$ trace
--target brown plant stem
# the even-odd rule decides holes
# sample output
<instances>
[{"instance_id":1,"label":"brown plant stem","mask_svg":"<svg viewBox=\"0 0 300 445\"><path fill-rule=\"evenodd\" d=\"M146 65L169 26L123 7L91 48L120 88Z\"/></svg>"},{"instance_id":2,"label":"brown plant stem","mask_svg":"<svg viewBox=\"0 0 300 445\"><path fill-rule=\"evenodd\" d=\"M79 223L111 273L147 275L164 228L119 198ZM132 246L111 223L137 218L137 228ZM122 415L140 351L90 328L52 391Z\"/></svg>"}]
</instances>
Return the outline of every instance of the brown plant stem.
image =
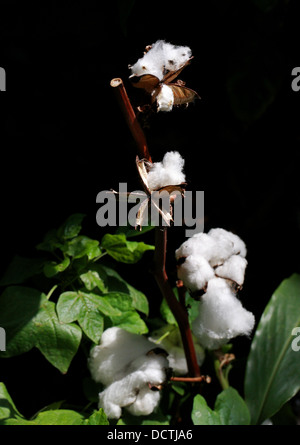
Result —
<instances>
[{"instance_id":1,"label":"brown plant stem","mask_svg":"<svg viewBox=\"0 0 300 445\"><path fill-rule=\"evenodd\" d=\"M121 78L115 78L111 80L110 84L114 89L119 105L122 111L128 126L137 145L140 157L149 161L152 162L151 157L149 153L146 139L143 131L137 119L129 99L123 82Z\"/></svg>"},{"instance_id":2,"label":"brown plant stem","mask_svg":"<svg viewBox=\"0 0 300 445\"><path fill-rule=\"evenodd\" d=\"M202 375L198 377L176 377L174 376L170 378L171 381L176 382L183 382L196 383L204 381L207 383L209 383L211 382L211 378L208 376Z\"/></svg>"},{"instance_id":3,"label":"brown plant stem","mask_svg":"<svg viewBox=\"0 0 300 445\"><path fill-rule=\"evenodd\" d=\"M155 227L155 240L154 263L153 273L162 294L165 298L178 324L180 330L189 373L190 377L201 377L200 369L198 364L190 327L188 318L188 314L185 307L184 308L176 298L168 280L165 266L166 260L167 234L167 228Z\"/></svg>"}]
</instances>

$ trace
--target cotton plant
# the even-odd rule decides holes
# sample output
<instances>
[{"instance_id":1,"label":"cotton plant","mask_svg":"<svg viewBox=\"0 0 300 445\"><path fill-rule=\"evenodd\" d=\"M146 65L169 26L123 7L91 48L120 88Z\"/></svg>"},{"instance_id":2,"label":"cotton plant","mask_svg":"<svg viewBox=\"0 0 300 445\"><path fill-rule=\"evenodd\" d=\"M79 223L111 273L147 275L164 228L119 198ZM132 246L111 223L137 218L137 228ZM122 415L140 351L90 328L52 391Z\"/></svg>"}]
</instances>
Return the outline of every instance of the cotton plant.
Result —
<instances>
[{"instance_id":1,"label":"cotton plant","mask_svg":"<svg viewBox=\"0 0 300 445\"><path fill-rule=\"evenodd\" d=\"M174 253L178 262L176 290L171 286L166 269L167 229L172 228L172 200L169 209L156 208L167 224L155 227L155 248L152 272L160 290L174 318L171 325L167 319L165 325L144 335L138 335L116 326L110 327L103 332L100 343L91 350L88 364L92 378L103 385L99 395L99 405L110 419L119 419L125 411L136 416L155 414L159 408L162 392L170 389L170 382L175 381L197 384L211 381L210 377L202 374L200 368L205 362L205 349L218 350L231 339L239 335L250 335L254 325L254 316L243 307L237 295L242 288L247 263L245 243L236 235L221 228L213 229L206 233L197 233L182 244ZM160 40L146 48L144 55L137 62L130 66L131 74L129 79L134 87L144 89L156 111L171 111L175 105L187 104L198 97L197 93L185 87L184 83L175 79L192 60L192 53L190 47L174 45ZM136 167L146 196L137 211L135 227L142 227L153 194L163 191L179 191L184 198L186 184L185 161L177 150L163 152L158 160L152 160L144 134L139 124L121 79L113 79L111 85L115 90L125 117L137 145ZM186 290L196 299L198 313L191 317Z\"/></svg>"},{"instance_id":2,"label":"cotton plant","mask_svg":"<svg viewBox=\"0 0 300 445\"><path fill-rule=\"evenodd\" d=\"M198 310L199 314L192 324L193 333L204 347L210 349L218 349L234 337L241 335L249 336L252 331L255 322L254 315L243 307L235 292L243 286L247 261L245 257L247 252L245 244L238 236L221 228L214 228L207 233L199 233L188 239L176 250L175 255L179 263L177 273L178 277L193 294L201 293Z\"/></svg>"}]
</instances>

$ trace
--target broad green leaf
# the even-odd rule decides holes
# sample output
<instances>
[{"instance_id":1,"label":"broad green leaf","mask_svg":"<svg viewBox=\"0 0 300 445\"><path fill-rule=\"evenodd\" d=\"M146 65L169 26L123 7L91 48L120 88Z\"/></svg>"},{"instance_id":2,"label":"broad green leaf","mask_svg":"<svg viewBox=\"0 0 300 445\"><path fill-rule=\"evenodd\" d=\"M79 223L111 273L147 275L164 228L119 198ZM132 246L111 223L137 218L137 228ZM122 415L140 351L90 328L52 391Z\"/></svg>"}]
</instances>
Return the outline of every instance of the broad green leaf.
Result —
<instances>
[{"instance_id":1,"label":"broad green leaf","mask_svg":"<svg viewBox=\"0 0 300 445\"><path fill-rule=\"evenodd\" d=\"M128 283L114 270L106 266L100 266L98 270L100 275L105 281L109 293L110 292L125 293L131 296L132 302L132 307L148 316L149 310L149 306L147 298L142 292L136 289Z\"/></svg>"},{"instance_id":2,"label":"broad green leaf","mask_svg":"<svg viewBox=\"0 0 300 445\"><path fill-rule=\"evenodd\" d=\"M57 368L63 373L67 372L69 366L77 350L81 340L81 329L77 326L60 322L57 317L55 310L55 304L47 300L46 295L32 288L18 286L12 286L5 289L0 298L0 325L6 330L6 351L0 353L0 357L9 357L25 353L34 347L38 348L51 364Z\"/></svg>"},{"instance_id":3,"label":"broad green leaf","mask_svg":"<svg viewBox=\"0 0 300 445\"><path fill-rule=\"evenodd\" d=\"M72 410L61 409L57 410L52 410L40 412L35 418L31 420L19 419L7 419L4 424L9 425L82 425L84 421L84 417L79 413Z\"/></svg>"},{"instance_id":4,"label":"broad green leaf","mask_svg":"<svg viewBox=\"0 0 300 445\"><path fill-rule=\"evenodd\" d=\"M0 420L9 418L13 417L14 418L21 418L23 417L19 412L16 407L11 397L8 392L4 383L0 382Z\"/></svg>"},{"instance_id":5,"label":"broad green leaf","mask_svg":"<svg viewBox=\"0 0 300 445\"><path fill-rule=\"evenodd\" d=\"M87 419L83 422L86 425L109 425L109 422L105 413L103 409L101 407L98 411L94 411L92 415Z\"/></svg>"},{"instance_id":6,"label":"broad green leaf","mask_svg":"<svg viewBox=\"0 0 300 445\"><path fill-rule=\"evenodd\" d=\"M132 297L128 294L120 292L110 292L108 293L103 295L103 298L107 299L110 305L119 310L121 313L126 312L132 311Z\"/></svg>"},{"instance_id":7,"label":"broad green leaf","mask_svg":"<svg viewBox=\"0 0 300 445\"><path fill-rule=\"evenodd\" d=\"M274 293L265 309L257 328L253 339L247 363L245 378L245 399L251 413L251 423L259 424L276 413L281 407L286 402L297 393L300 388L300 353L292 349L294 337L293 329L300 326L300 275L295 274L283 281Z\"/></svg>"},{"instance_id":8,"label":"broad green leaf","mask_svg":"<svg viewBox=\"0 0 300 445\"><path fill-rule=\"evenodd\" d=\"M113 323L114 326L117 326L126 330L133 333L139 334L143 334L148 332L148 328L144 321L142 320L137 312L133 311L128 311L130 312L124 312L121 316L117 317L115 316L110 318Z\"/></svg>"},{"instance_id":9,"label":"broad green leaf","mask_svg":"<svg viewBox=\"0 0 300 445\"><path fill-rule=\"evenodd\" d=\"M65 257L63 261L59 262L52 261L48 261L44 266L43 270L46 277L50 278L65 270L70 264L70 259L69 257Z\"/></svg>"},{"instance_id":10,"label":"broad green leaf","mask_svg":"<svg viewBox=\"0 0 300 445\"><path fill-rule=\"evenodd\" d=\"M110 234L105 234L101 241L101 247L105 249L109 255L117 261L125 263L131 264L135 263L141 259L145 251L154 250L155 247L151 245L148 245L142 242L127 241L125 234L114 235Z\"/></svg>"},{"instance_id":11,"label":"broad green leaf","mask_svg":"<svg viewBox=\"0 0 300 445\"><path fill-rule=\"evenodd\" d=\"M199 394L195 396L192 412L192 418L194 425L249 425L250 421L250 414L244 401L235 389L230 387L218 394L213 411L207 404L205 399Z\"/></svg>"},{"instance_id":12,"label":"broad green leaf","mask_svg":"<svg viewBox=\"0 0 300 445\"><path fill-rule=\"evenodd\" d=\"M82 222L86 215L79 213L71 215L70 215L65 222L61 225L57 231L57 233L58 237L64 240L71 239L75 237L79 234L82 227Z\"/></svg>"},{"instance_id":13,"label":"broad green leaf","mask_svg":"<svg viewBox=\"0 0 300 445\"><path fill-rule=\"evenodd\" d=\"M6 286L14 284L20 284L29 278L42 272L45 261L41 259L35 258L24 258L20 256L16 255L8 266L5 272L0 281L0 286Z\"/></svg>"},{"instance_id":14,"label":"broad green leaf","mask_svg":"<svg viewBox=\"0 0 300 445\"><path fill-rule=\"evenodd\" d=\"M90 339L96 343L100 340L104 325L103 314L109 316L117 316L122 315L120 311L112 306L106 298L92 293L87 293L80 291L76 292L66 292L60 295L57 305L57 311L59 318L63 322L68 323L77 320L85 333Z\"/></svg>"},{"instance_id":15,"label":"broad green leaf","mask_svg":"<svg viewBox=\"0 0 300 445\"><path fill-rule=\"evenodd\" d=\"M66 373L72 360L78 349L81 339L81 330L77 325L61 323L58 319L55 310L55 303L48 301L42 304L42 306L38 316L34 321L37 339L36 346L49 362L63 373Z\"/></svg>"},{"instance_id":16,"label":"broad green leaf","mask_svg":"<svg viewBox=\"0 0 300 445\"><path fill-rule=\"evenodd\" d=\"M74 238L66 243L63 248L63 252L75 259L80 258L87 255L88 259L90 260L100 255L101 252L99 248L99 242L90 238L86 236L79 236Z\"/></svg>"},{"instance_id":17,"label":"broad green leaf","mask_svg":"<svg viewBox=\"0 0 300 445\"><path fill-rule=\"evenodd\" d=\"M126 411L124 409L124 413L122 417L117 423L117 425L169 425L170 421L166 415L165 415L158 409L156 412L151 414L147 416L136 416L132 415Z\"/></svg>"},{"instance_id":18,"label":"broad green leaf","mask_svg":"<svg viewBox=\"0 0 300 445\"><path fill-rule=\"evenodd\" d=\"M165 298L163 298L160 307L160 312L162 317L168 324L175 325L177 326L177 322L167 302Z\"/></svg>"},{"instance_id":19,"label":"broad green leaf","mask_svg":"<svg viewBox=\"0 0 300 445\"><path fill-rule=\"evenodd\" d=\"M148 232L149 231L154 229L154 226L144 226L140 229L142 230L135 230L132 226L128 225L130 226L121 226L116 230L116 234L124 234L128 240L128 238L130 238L142 235Z\"/></svg>"}]
</instances>

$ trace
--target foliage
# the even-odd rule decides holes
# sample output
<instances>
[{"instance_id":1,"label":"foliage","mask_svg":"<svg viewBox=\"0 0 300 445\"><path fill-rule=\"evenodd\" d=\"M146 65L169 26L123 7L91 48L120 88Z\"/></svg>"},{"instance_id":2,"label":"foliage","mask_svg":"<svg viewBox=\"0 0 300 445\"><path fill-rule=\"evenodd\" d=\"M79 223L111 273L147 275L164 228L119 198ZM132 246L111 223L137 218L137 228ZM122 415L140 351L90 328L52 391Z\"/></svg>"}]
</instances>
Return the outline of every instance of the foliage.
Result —
<instances>
[{"instance_id":1,"label":"foliage","mask_svg":"<svg viewBox=\"0 0 300 445\"><path fill-rule=\"evenodd\" d=\"M142 241L128 241L134 233L119 230L117 234L106 234L99 242L81 234L83 214L73 214L56 230L51 230L37 247L40 257L32 258L14 257L0 281L3 289L0 298L0 326L5 329L7 337L7 350L0 353L1 360L28 352L33 348L37 348L49 363L63 373L67 373L71 363L83 343L93 346L98 343L105 328L118 325L131 332L142 335L148 332L149 327L159 327L164 323L178 325L164 298L160 306L160 319L149 319L149 303L147 297L124 280L107 260L110 256L112 261L132 264L140 260L146 251L153 250L153 246L146 244ZM163 392L163 397L159 411L145 417L135 417L125 412L117 424L169 425L177 421L170 415L176 405L194 425L238 425L259 424L269 418L277 419L275 413L285 413L284 408L300 388L299 359L300 355L292 349L291 344L294 338L291 331L300 324L300 275L294 274L280 285L270 300L260 320L252 342L245 373L245 399L228 381L229 370L235 365L230 364L221 376L216 374L224 390L216 392L214 407L205 399L205 386L202 395L193 395L188 383L170 382ZM29 419L20 414L3 383L0 385L0 423L7 425L21 424L28 425L104 425L109 423L103 410L97 410L96 404L97 396L95 392L86 407L71 409L61 401L45 407ZM187 293L186 298L191 322L196 315L196 302ZM36 277L43 286L33 287ZM216 372L221 362L215 357ZM224 346L223 353L228 352L229 348ZM291 412L286 410L288 417L292 418ZM189 405L189 415L185 412Z\"/></svg>"}]
</instances>

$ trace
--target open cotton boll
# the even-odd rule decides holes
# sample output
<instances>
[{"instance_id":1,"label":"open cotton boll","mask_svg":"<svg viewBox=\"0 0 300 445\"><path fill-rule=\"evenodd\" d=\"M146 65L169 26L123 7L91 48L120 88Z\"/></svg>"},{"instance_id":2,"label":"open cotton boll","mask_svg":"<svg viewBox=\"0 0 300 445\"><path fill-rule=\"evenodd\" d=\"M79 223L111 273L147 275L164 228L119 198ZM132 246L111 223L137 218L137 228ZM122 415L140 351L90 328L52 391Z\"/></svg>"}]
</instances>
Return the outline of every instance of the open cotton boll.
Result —
<instances>
[{"instance_id":1,"label":"open cotton boll","mask_svg":"<svg viewBox=\"0 0 300 445\"><path fill-rule=\"evenodd\" d=\"M193 292L201 289L205 288L207 284L210 279L214 278L215 274L213 268L209 264L207 260L203 257L194 255L189 255L182 264L178 266L177 273L178 278L183 281L184 285Z\"/></svg>"},{"instance_id":2,"label":"open cotton boll","mask_svg":"<svg viewBox=\"0 0 300 445\"><path fill-rule=\"evenodd\" d=\"M127 370L129 373L119 380L113 382L103 391L99 395L99 408L103 408L109 418L119 418L122 413L122 408L125 407L134 415L146 415L151 414L159 402L161 394L157 391L152 391L150 387L155 385L157 386L163 384L166 379L166 375L165 370L168 366L167 358L162 355L158 354L143 355L132 362Z\"/></svg>"},{"instance_id":3,"label":"open cotton boll","mask_svg":"<svg viewBox=\"0 0 300 445\"><path fill-rule=\"evenodd\" d=\"M161 111L167 112L172 110L174 103L174 95L172 90L169 86L165 85L162 85L159 93L156 98L158 108L157 109L158 112Z\"/></svg>"},{"instance_id":4,"label":"open cotton boll","mask_svg":"<svg viewBox=\"0 0 300 445\"><path fill-rule=\"evenodd\" d=\"M147 176L148 184L151 190L156 190L162 187L169 185L177 185L185 182L185 175L182 170L184 166L184 160L178 152L175 151L171 152L167 152L163 158L162 162L157 162L153 163L151 168Z\"/></svg>"},{"instance_id":5,"label":"open cotton boll","mask_svg":"<svg viewBox=\"0 0 300 445\"><path fill-rule=\"evenodd\" d=\"M232 292L229 286L223 278L214 278L208 282L207 292L202 297L199 304L199 314L192 324L192 329L194 334L202 346L209 349L216 349L225 344L231 339L240 335L249 335L253 329L255 320L253 314L245 309L240 302Z\"/></svg>"},{"instance_id":6,"label":"open cotton boll","mask_svg":"<svg viewBox=\"0 0 300 445\"><path fill-rule=\"evenodd\" d=\"M182 46L176 46L159 39L158 41L153 44L150 50L131 67L131 71L132 75L140 76L146 74L151 74L155 76L161 81L166 71L175 71L185 64L191 56L191 52L190 48Z\"/></svg>"},{"instance_id":7,"label":"open cotton boll","mask_svg":"<svg viewBox=\"0 0 300 445\"><path fill-rule=\"evenodd\" d=\"M209 230L208 235L217 241L217 243L221 244L226 245L226 243L231 245L232 247L232 254L236 255L239 254L243 257L245 257L247 253L246 245L238 235L234 234L231 232L221 228L214 228L214 229Z\"/></svg>"},{"instance_id":8,"label":"open cotton boll","mask_svg":"<svg viewBox=\"0 0 300 445\"><path fill-rule=\"evenodd\" d=\"M109 384L120 377L124 375L124 369L134 360L141 355L143 355L153 348L152 343L142 336L128 332L123 329L117 327L113 327L104 331L102 335L100 344L92 349L88 363L89 368L93 379L97 382L101 382L105 385Z\"/></svg>"},{"instance_id":9,"label":"open cotton boll","mask_svg":"<svg viewBox=\"0 0 300 445\"><path fill-rule=\"evenodd\" d=\"M167 358L170 367L173 371L175 375L183 375L187 374L188 370L187 364L180 333L178 326L166 325L161 328L153 332L149 338L149 340L153 342L160 347L164 349L168 353ZM205 354L203 349L200 345L196 343L196 338L193 336L195 350L198 364L201 366L205 358Z\"/></svg>"},{"instance_id":10,"label":"open cotton boll","mask_svg":"<svg viewBox=\"0 0 300 445\"><path fill-rule=\"evenodd\" d=\"M247 265L247 260L243 257L239 255L234 255L227 259L224 264L220 266L215 269L215 274L219 277L226 278L232 280L241 286L244 282L245 272Z\"/></svg>"}]
</instances>

